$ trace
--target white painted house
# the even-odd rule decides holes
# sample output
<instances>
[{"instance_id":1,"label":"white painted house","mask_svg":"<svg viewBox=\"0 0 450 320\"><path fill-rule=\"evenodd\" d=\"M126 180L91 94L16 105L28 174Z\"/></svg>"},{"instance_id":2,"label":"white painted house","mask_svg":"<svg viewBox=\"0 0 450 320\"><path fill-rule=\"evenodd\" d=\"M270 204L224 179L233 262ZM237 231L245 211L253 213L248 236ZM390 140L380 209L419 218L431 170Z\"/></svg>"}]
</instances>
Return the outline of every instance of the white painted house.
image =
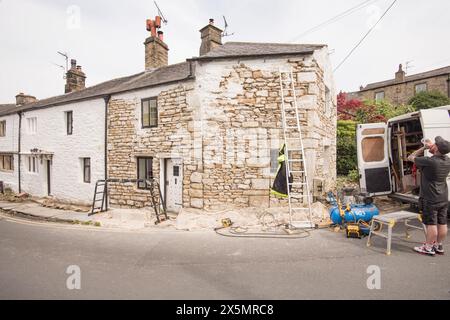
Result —
<instances>
[{"instance_id":1,"label":"white painted house","mask_svg":"<svg viewBox=\"0 0 450 320\"><path fill-rule=\"evenodd\" d=\"M33 96L18 95L16 105L0 105L0 123L6 123L3 137L0 124L0 154L7 160L0 171L0 181L17 192L26 192L36 196L50 196L70 202L91 203L96 182L104 178L123 179L141 179L154 178L161 182L162 191L169 209L176 211L182 207L211 208L222 206L266 206L275 201L268 191L276 172L278 151L282 129L279 70L293 70L305 132L305 148L309 159L308 173L315 193L322 193L334 185L336 176L335 169L336 146L335 142L336 120L334 85L326 46L322 45L229 42L222 45L221 30L210 23L201 30L202 42L199 56L174 65L168 65L168 47L160 36L147 38L145 42L145 72L109 81L89 88L85 88L85 75L74 60L67 74L66 95L36 101ZM130 207L142 207L149 204L149 193L144 183L110 183L109 202L112 206ZM13 164L8 165L9 155L13 158Z\"/></svg>"}]
</instances>

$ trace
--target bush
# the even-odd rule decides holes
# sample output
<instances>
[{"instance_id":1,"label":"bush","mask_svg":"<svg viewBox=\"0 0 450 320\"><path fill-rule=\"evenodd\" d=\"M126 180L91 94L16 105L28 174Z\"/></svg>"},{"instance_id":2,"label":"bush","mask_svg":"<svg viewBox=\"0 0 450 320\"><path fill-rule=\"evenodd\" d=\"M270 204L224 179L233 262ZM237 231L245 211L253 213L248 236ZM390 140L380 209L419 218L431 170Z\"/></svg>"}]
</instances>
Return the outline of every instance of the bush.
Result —
<instances>
[{"instance_id":1,"label":"bush","mask_svg":"<svg viewBox=\"0 0 450 320\"><path fill-rule=\"evenodd\" d=\"M413 106L416 110L432 108L441 106L450 105L450 99L446 96L438 91L432 91L428 92L424 91L419 93L418 93L413 97L409 100L409 104Z\"/></svg>"},{"instance_id":2,"label":"bush","mask_svg":"<svg viewBox=\"0 0 450 320\"><path fill-rule=\"evenodd\" d=\"M339 175L347 175L351 169L355 169L357 165L356 144L356 122L349 120L338 120L337 125L337 155L336 170Z\"/></svg>"},{"instance_id":3,"label":"bush","mask_svg":"<svg viewBox=\"0 0 450 320\"><path fill-rule=\"evenodd\" d=\"M366 100L360 109L357 110L356 117L356 121L359 123L368 123L385 122L389 119L396 116L412 112L416 110L415 108L409 105L393 105L385 101L374 101Z\"/></svg>"},{"instance_id":4,"label":"bush","mask_svg":"<svg viewBox=\"0 0 450 320\"><path fill-rule=\"evenodd\" d=\"M354 182L358 182L359 180L359 171L357 169L353 169L351 170L350 170L347 176L350 181Z\"/></svg>"}]
</instances>

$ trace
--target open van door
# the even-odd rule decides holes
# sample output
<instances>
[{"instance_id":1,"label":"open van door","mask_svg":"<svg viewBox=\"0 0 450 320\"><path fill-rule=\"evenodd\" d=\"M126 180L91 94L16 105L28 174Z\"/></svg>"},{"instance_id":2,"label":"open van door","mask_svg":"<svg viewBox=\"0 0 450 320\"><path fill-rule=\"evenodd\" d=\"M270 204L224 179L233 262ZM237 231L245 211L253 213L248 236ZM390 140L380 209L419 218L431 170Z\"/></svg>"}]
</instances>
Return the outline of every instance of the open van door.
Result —
<instances>
[{"instance_id":1,"label":"open van door","mask_svg":"<svg viewBox=\"0 0 450 320\"><path fill-rule=\"evenodd\" d=\"M357 153L358 167L360 178L360 187L362 192L367 192L370 196L390 194L392 192L391 177L388 152L388 143L387 124L383 123L372 123L370 124L358 124L357 129Z\"/></svg>"}]
</instances>

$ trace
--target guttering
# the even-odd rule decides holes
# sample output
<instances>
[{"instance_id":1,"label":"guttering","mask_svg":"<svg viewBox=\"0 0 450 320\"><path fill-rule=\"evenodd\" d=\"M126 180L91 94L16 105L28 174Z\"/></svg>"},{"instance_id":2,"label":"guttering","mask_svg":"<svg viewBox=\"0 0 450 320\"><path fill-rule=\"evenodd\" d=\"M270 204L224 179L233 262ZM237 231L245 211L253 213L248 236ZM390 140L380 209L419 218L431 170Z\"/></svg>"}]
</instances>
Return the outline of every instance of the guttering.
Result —
<instances>
[{"instance_id":1,"label":"guttering","mask_svg":"<svg viewBox=\"0 0 450 320\"><path fill-rule=\"evenodd\" d=\"M108 208L108 187L107 183L108 175L108 108L109 102L111 98L111 95L107 95L103 97L105 102L105 112L104 133L104 166L105 166L104 170L105 188L105 209L107 212Z\"/></svg>"}]
</instances>

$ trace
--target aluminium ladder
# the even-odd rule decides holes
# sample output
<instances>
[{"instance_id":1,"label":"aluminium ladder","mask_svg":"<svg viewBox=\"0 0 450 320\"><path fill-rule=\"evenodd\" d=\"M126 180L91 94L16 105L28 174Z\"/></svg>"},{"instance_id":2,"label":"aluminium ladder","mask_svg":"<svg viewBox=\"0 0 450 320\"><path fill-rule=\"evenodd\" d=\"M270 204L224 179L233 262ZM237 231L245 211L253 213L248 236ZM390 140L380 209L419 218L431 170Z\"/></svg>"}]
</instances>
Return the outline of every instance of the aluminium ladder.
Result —
<instances>
[{"instance_id":1,"label":"aluminium ladder","mask_svg":"<svg viewBox=\"0 0 450 320\"><path fill-rule=\"evenodd\" d=\"M107 185L107 181L105 180L98 180L96 183L94 193L92 207L91 211L88 215L90 216L96 213L103 212L105 211L106 197ZM99 194L101 196L98 198Z\"/></svg>"},{"instance_id":2,"label":"aluminium ladder","mask_svg":"<svg viewBox=\"0 0 450 320\"><path fill-rule=\"evenodd\" d=\"M304 150L299 111L295 86L294 74L292 70L286 72L279 70L280 91L282 111L282 116L283 134L285 149L285 161L287 190L289 209L289 217L290 227L297 228L313 228L311 204L311 197L306 168L306 156ZM307 211L308 220L294 221L294 215ZM304 205L306 201L306 208Z\"/></svg>"}]
</instances>

